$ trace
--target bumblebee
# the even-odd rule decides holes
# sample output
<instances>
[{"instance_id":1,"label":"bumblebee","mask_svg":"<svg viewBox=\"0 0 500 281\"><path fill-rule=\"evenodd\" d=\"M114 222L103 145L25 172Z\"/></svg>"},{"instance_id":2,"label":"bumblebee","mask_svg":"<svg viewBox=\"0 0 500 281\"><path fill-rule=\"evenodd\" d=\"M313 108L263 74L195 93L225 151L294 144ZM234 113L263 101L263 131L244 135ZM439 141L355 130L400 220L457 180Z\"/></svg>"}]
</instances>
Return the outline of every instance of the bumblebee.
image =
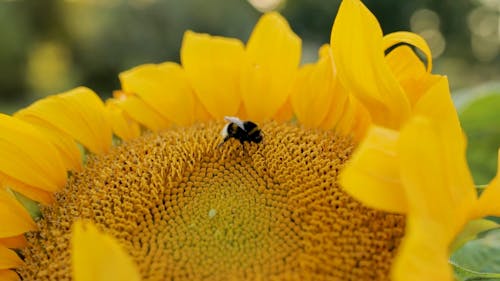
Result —
<instances>
[{"instance_id":1,"label":"bumblebee","mask_svg":"<svg viewBox=\"0 0 500 281\"><path fill-rule=\"evenodd\" d=\"M221 135L223 139L222 143L219 144L219 147L231 138L237 139L243 146L245 142L249 142L260 143L263 138L261 130L255 122L249 121L243 121L236 117L231 117L227 116L223 118L228 122L221 131Z\"/></svg>"}]
</instances>

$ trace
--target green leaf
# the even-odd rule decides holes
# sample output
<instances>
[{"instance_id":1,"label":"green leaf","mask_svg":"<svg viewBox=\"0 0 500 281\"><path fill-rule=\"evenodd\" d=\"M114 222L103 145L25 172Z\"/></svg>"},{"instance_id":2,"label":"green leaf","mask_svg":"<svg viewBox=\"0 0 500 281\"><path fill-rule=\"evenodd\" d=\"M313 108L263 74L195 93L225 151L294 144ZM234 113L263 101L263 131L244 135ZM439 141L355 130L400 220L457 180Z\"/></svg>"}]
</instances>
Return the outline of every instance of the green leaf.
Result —
<instances>
[{"instance_id":1,"label":"green leaf","mask_svg":"<svg viewBox=\"0 0 500 281\"><path fill-rule=\"evenodd\" d=\"M456 279L460 281L467 281L486 280L491 281L496 280L500 280L500 228L490 230L480 233L477 239L467 242L460 248L454 252L450 258L450 263L454 269Z\"/></svg>"},{"instance_id":2,"label":"green leaf","mask_svg":"<svg viewBox=\"0 0 500 281\"><path fill-rule=\"evenodd\" d=\"M40 207L38 203L19 193L10 189L8 189L16 198L27 211L34 220L40 219L41 215Z\"/></svg>"},{"instance_id":3,"label":"green leaf","mask_svg":"<svg viewBox=\"0 0 500 281\"><path fill-rule=\"evenodd\" d=\"M493 84L489 87L483 87L470 90L457 94L454 98L457 105L462 126L468 138L467 156L471 170L476 183L481 184L486 184L496 175L497 155L500 142L500 126L498 126L498 120L500 120L500 85Z\"/></svg>"},{"instance_id":4,"label":"green leaf","mask_svg":"<svg viewBox=\"0 0 500 281\"><path fill-rule=\"evenodd\" d=\"M499 224L491 220L487 219L477 219L468 222L460 233L455 239L450 248L453 253L456 250L461 247L470 240L477 239L479 234L483 233L488 230L499 228L500 226Z\"/></svg>"}]
</instances>

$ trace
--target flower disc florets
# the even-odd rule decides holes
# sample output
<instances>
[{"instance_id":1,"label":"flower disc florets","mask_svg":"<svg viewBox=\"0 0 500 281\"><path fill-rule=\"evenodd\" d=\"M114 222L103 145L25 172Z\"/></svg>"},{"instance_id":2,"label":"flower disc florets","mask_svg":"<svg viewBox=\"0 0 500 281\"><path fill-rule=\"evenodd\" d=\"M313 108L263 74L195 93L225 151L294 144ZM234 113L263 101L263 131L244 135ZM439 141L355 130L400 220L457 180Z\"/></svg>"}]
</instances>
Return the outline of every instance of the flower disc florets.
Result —
<instances>
[{"instance_id":1,"label":"flower disc florets","mask_svg":"<svg viewBox=\"0 0 500 281\"><path fill-rule=\"evenodd\" d=\"M57 195L56 203L42 209L43 217L38 223L41 231L29 234L30 246L24 252L26 265L18 271L24 280L71 280L70 229L74 220L80 218L91 220L103 230L116 238L137 263L143 280L253 280L257 279L332 280L383 280L387 278L393 256L403 234L405 217L368 209L343 192L336 182L338 173L350 155L353 147L349 139L336 136L332 133L303 129L294 125L270 123L261 124L265 140L261 143L248 145L243 149L237 141L231 141L218 148L218 132L223 124L212 123L147 135L113 148L109 154L91 157L83 171L72 176L66 188Z\"/></svg>"}]
</instances>

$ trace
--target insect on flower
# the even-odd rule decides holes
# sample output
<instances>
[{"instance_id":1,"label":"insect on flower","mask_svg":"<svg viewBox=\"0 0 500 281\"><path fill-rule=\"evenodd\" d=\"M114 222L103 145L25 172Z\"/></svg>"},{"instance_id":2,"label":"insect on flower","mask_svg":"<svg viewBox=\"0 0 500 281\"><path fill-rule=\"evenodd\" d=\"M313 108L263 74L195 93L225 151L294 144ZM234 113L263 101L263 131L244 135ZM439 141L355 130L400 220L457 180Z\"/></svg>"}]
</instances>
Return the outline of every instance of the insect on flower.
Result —
<instances>
[{"instance_id":1,"label":"insect on flower","mask_svg":"<svg viewBox=\"0 0 500 281\"><path fill-rule=\"evenodd\" d=\"M236 117L227 116L223 118L228 122L221 131L221 135L224 140L217 146L219 147L231 138L237 139L243 146L245 142L249 142L260 143L263 138L261 130L255 122L249 121L243 121Z\"/></svg>"}]
</instances>

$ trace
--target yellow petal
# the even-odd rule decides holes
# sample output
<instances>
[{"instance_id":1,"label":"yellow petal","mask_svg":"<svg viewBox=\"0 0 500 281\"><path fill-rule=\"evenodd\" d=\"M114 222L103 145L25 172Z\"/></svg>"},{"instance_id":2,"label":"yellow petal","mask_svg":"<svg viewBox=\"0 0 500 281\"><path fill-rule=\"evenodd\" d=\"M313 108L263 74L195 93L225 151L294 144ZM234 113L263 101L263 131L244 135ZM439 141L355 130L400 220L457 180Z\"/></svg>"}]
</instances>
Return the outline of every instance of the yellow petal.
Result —
<instances>
[{"instance_id":1,"label":"yellow petal","mask_svg":"<svg viewBox=\"0 0 500 281\"><path fill-rule=\"evenodd\" d=\"M0 270L18 267L22 265L23 263L22 261L15 252L2 245L0 245Z\"/></svg>"},{"instance_id":2,"label":"yellow petal","mask_svg":"<svg viewBox=\"0 0 500 281\"><path fill-rule=\"evenodd\" d=\"M38 187L32 186L24 183L16 179L10 177L6 177L0 173L0 181L3 181L3 185L17 192L22 194L27 197L33 200L47 205L53 202L54 198L53 191L47 191L43 190Z\"/></svg>"},{"instance_id":3,"label":"yellow petal","mask_svg":"<svg viewBox=\"0 0 500 281\"><path fill-rule=\"evenodd\" d=\"M236 115L234 116L236 116L242 120L248 120L248 115L245 108L243 104L241 104L239 109ZM292 110L293 112L293 109Z\"/></svg>"},{"instance_id":4,"label":"yellow petal","mask_svg":"<svg viewBox=\"0 0 500 281\"><path fill-rule=\"evenodd\" d=\"M342 186L347 192L367 206L391 212L405 213L407 209L406 196L400 182L399 171L399 165L397 153L397 143L399 135L397 131L391 130L386 128L373 126L368 132L364 140L359 146L347 165L343 170L340 177L340 182Z\"/></svg>"},{"instance_id":5,"label":"yellow petal","mask_svg":"<svg viewBox=\"0 0 500 281\"><path fill-rule=\"evenodd\" d=\"M335 78L333 84L332 95L333 95L331 104L327 114L320 127L327 130L337 127L338 128L346 125L339 125L342 119L345 120L350 118L345 116L351 105L352 101L351 102L352 97L342 85L339 80L337 75L335 73ZM354 114L354 112L351 113ZM348 130L348 128L345 129Z\"/></svg>"},{"instance_id":6,"label":"yellow petal","mask_svg":"<svg viewBox=\"0 0 500 281\"><path fill-rule=\"evenodd\" d=\"M441 75L439 78L418 101L415 106L414 111L414 115L421 115L427 117L432 120L439 121L435 124L447 128L441 132L452 134L447 137L450 139L457 137L451 144L455 144L460 148L454 148L457 150L463 150L465 146L465 139L462 135L462 131L457 113L451 98L447 77Z\"/></svg>"},{"instance_id":7,"label":"yellow petal","mask_svg":"<svg viewBox=\"0 0 500 281\"><path fill-rule=\"evenodd\" d=\"M280 123L282 123L290 121L293 117L294 113L291 103L290 99L287 99L287 100L273 117L273 119Z\"/></svg>"},{"instance_id":8,"label":"yellow petal","mask_svg":"<svg viewBox=\"0 0 500 281\"><path fill-rule=\"evenodd\" d=\"M463 142L463 135L451 134L452 126L447 127L440 124L444 118L440 120L417 116L410 120L401 132L398 147L401 169L400 174L408 202L408 212L418 219L429 220L436 224L440 224L444 227L445 235L451 241L469 218L469 213L475 202L476 197L470 174L466 164L465 146L456 146L454 142Z\"/></svg>"},{"instance_id":9,"label":"yellow petal","mask_svg":"<svg viewBox=\"0 0 500 281\"><path fill-rule=\"evenodd\" d=\"M470 192L473 188L468 180L463 182L463 175L469 173L465 166L465 150L448 149L455 140L448 138L450 132L442 132L448 130L452 127L442 126L439 120L416 116L410 120L401 132L398 147L401 166L401 176L408 202L407 228L405 237L393 267L393 280L452 280L451 270L447 262L448 258L448 247L467 220L469 211L474 201L475 195ZM459 138L463 136L454 136Z\"/></svg>"},{"instance_id":10,"label":"yellow petal","mask_svg":"<svg viewBox=\"0 0 500 281\"><path fill-rule=\"evenodd\" d=\"M0 280L5 281L19 281L20 279L19 277L14 271L10 270L0 270Z\"/></svg>"},{"instance_id":11,"label":"yellow petal","mask_svg":"<svg viewBox=\"0 0 500 281\"><path fill-rule=\"evenodd\" d=\"M117 105L118 101L114 99L108 99L105 104L106 108L107 115L112 127L113 133L123 140L130 140L140 136L141 132L140 130L140 126L127 115L122 108Z\"/></svg>"},{"instance_id":12,"label":"yellow petal","mask_svg":"<svg viewBox=\"0 0 500 281\"><path fill-rule=\"evenodd\" d=\"M410 32L401 31L388 34L383 37L383 49L386 50L398 44L405 43L416 47L423 52L426 58L427 62L427 67L426 72L430 73L432 69L432 57L430 49L428 45L425 40L420 35Z\"/></svg>"},{"instance_id":13,"label":"yellow petal","mask_svg":"<svg viewBox=\"0 0 500 281\"><path fill-rule=\"evenodd\" d=\"M409 214L406 220L406 226L405 235L399 247L398 252L393 262L391 269L391 281L420 281L424 280L431 281L454 281L451 268L448 263L449 254L448 247L450 242L448 237L443 236L444 231L442 225L433 221L420 218L416 218Z\"/></svg>"},{"instance_id":14,"label":"yellow petal","mask_svg":"<svg viewBox=\"0 0 500 281\"><path fill-rule=\"evenodd\" d=\"M123 91L134 94L139 97L150 107L157 112L154 114L159 114L175 124L184 126L194 123L194 115L195 101L193 93L183 69L177 63L167 62L159 65L149 64L138 66L130 70L120 73L119 77L121 82Z\"/></svg>"},{"instance_id":15,"label":"yellow petal","mask_svg":"<svg viewBox=\"0 0 500 281\"><path fill-rule=\"evenodd\" d=\"M73 270L73 279L76 281L106 281L110 280L121 281L140 281L140 276L136 265L120 245L116 239L99 231L93 224L76 221L72 231L71 250Z\"/></svg>"},{"instance_id":16,"label":"yellow petal","mask_svg":"<svg viewBox=\"0 0 500 281\"><path fill-rule=\"evenodd\" d=\"M328 115L334 96L335 76L334 76L331 52L327 51L325 56L320 57L317 63L303 66L299 71L290 96L292 106L299 122L306 127L311 128L318 128ZM328 44L321 48L329 50Z\"/></svg>"},{"instance_id":17,"label":"yellow petal","mask_svg":"<svg viewBox=\"0 0 500 281\"><path fill-rule=\"evenodd\" d=\"M422 115L431 119L440 120L444 118L445 121L437 123L435 124L445 124L453 126L453 133L460 129L460 125L456 111L451 98L447 77L441 76L436 83L423 94L416 104L414 110L414 115Z\"/></svg>"},{"instance_id":18,"label":"yellow petal","mask_svg":"<svg viewBox=\"0 0 500 281\"><path fill-rule=\"evenodd\" d=\"M24 193L23 190L52 192L56 191L64 186L66 182L66 169L56 148L49 142L48 137L31 125L21 120L6 115L0 114L0 180L2 178L5 184L33 199L40 199L33 197L33 193Z\"/></svg>"},{"instance_id":19,"label":"yellow petal","mask_svg":"<svg viewBox=\"0 0 500 281\"><path fill-rule=\"evenodd\" d=\"M443 77L439 75L433 75L426 72L424 64L420 60L410 47L402 45L393 50L386 56L386 60L393 73L403 88L407 96L412 107L415 105L422 95L428 91L432 86Z\"/></svg>"},{"instance_id":20,"label":"yellow petal","mask_svg":"<svg viewBox=\"0 0 500 281\"><path fill-rule=\"evenodd\" d=\"M468 167L465 155L466 153L466 141L465 136L460 125L459 119L450 94L447 77L441 77L420 99L417 103L414 110L414 114L427 117L433 124L436 134L441 142L435 158L440 156L444 159L442 165L446 167L447 184L444 188L450 189L451 194L457 193L461 196L452 196L457 200L461 200L455 204L463 204L462 210L470 210L476 199L476 193L473 180Z\"/></svg>"},{"instance_id":21,"label":"yellow petal","mask_svg":"<svg viewBox=\"0 0 500 281\"><path fill-rule=\"evenodd\" d=\"M196 96L195 99L195 105L194 112L195 120L201 122L206 122L213 119L213 118Z\"/></svg>"},{"instance_id":22,"label":"yellow petal","mask_svg":"<svg viewBox=\"0 0 500 281\"><path fill-rule=\"evenodd\" d=\"M253 31L246 47L246 53L241 74L241 90L243 102L249 119L258 122L267 120L274 116L279 109L286 101L288 97L299 65L301 52L301 40L290 28L285 19L277 13L269 13L262 16Z\"/></svg>"},{"instance_id":23,"label":"yellow petal","mask_svg":"<svg viewBox=\"0 0 500 281\"><path fill-rule=\"evenodd\" d=\"M345 103L344 102L344 107L342 113L342 114L336 125L335 130L335 131L341 135L347 136L351 135L353 126L354 124L356 110L356 98L351 95L349 95Z\"/></svg>"},{"instance_id":24,"label":"yellow petal","mask_svg":"<svg viewBox=\"0 0 500 281\"><path fill-rule=\"evenodd\" d=\"M21 248L27 246L28 243L24 235L18 235L16 236L10 237L0 238L0 245L2 245L8 248L15 249Z\"/></svg>"},{"instance_id":25,"label":"yellow petal","mask_svg":"<svg viewBox=\"0 0 500 281\"><path fill-rule=\"evenodd\" d=\"M72 137L60 131L51 129L43 125L43 121L37 118L30 115L15 114L14 117L18 118L31 124L35 126L38 130L42 131L47 138L54 146L58 151L62 161L67 170L75 171L79 171L83 168L83 164L81 152L77 144Z\"/></svg>"},{"instance_id":26,"label":"yellow petal","mask_svg":"<svg viewBox=\"0 0 500 281\"><path fill-rule=\"evenodd\" d=\"M497 169L497 173L496 177L492 180L483 192L479 198L476 205L473 216L476 217L481 217L489 215L492 216L500 216L500 155L500 149L498 155Z\"/></svg>"},{"instance_id":27,"label":"yellow petal","mask_svg":"<svg viewBox=\"0 0 500 281\"><path fill-rule=\"evenodd\" d=\"M170 125L169 121L166 119L150 106L141 99L136 96L132 95L128 95L122 94L115 92L115 98L114 103L118 106L131 118L135 121L143 125L149 129L153 131L157 131L168 128Z\"/></svg>"},{"instance_id":28,"label":"yellow petal","mask_svg":"<svg viewBox=\"0 0 500 281\"><path fill-rule=\"evenodd\" d=\"M401 87L385 62L381 28L372 13L358 0L344 0L341 4L332 29L331 42L335 63L341 81L348 91L353 93L364 105L370 113L375 124L397 130L410 115L410 105Z\"/></svg>"},{"instance_id":29,"label":"yellow petal","mask_svg":"<svg viewBox=\"0 0 500 281\"><path fill-rule=\"evenodd\" d=\"M308 81L311 76L315 66L314 64L306 64L301 67L298 72L296 78L290 94L290 99L292 106L294 112L299 122L304 125L310 127L307 120L310 116L310 112L307 110L309 109L307 103L313 101L309 94L308 88L309 86Z\"/></svg>"},{"instance_id":30,"label":"yellow petal","mask_svg":"<svg viewBox=\"0 0 500 281\"><path fill-rule=\"evenodd\" d=\"M244 47L241 41L236 39L213 36L187 31L184 35L181 50L181 61L191 84L195 91L197 96L204 106L213 117L218 120L222 120L224 116L234 116L238 110L241 100L239 84L242 61L244 54Z\"/></svg>"},{"instance_id":31,"label":"yellow petal","mask_svg":"<svg viewBox=\"0 0 500 281\"><path fill-rule=\"evenodd\" d=\"M356 143L360 142L365 138L366 134L372 125L372 121L371 117L369 113L366 109L360 102L356 100L355 105L355 110L354 108L355 113L353 123L352 132L353 138Z\"/></svg>"},{"instance_id":32,"label":"yellow petal","mask_svg":"<svg viewBox=\"0 0 500 281\"><path fill-rule=\"evenodd\" d=\"M2 223L0 225L0 238L4 238L9 237L16 236L24 233L36 229L36 225L24 207L8 192L4 188L0 188L0 218L2 219Z\"/></svg>"},{"instance_id":33,"label":"yellow petal","mask_svg":"<svg viewBox=\"0 0 500 281\"><path fill-rule=\"evenodd\" d=\"M343 104L343 108L340 116L335 128L335 131L341 135L354 137L353 138L356 143L362 140L369 128L372 124L371 116L364 106L354 97L352 95L348 95L346 100Z\"/></svg>"},{"instance_id":34,"label":"yellow petal","mask_svg":"<svg viewBox=\"0 0 500 281\"><path fill-rule=\"evenodd\" d=\"M41 125L45 126L51 129L56 129L72 137L83 145L92 152L98 154L107 152L111 148L112 136L111 126L106 118L103 102L100 99L92 90L84 87L80 87L64 93L48 97L34 103L30 106L15 114L20 118L30 118L30 120L39 120Z\"/></svg>"},{"instance_id":35,"label":"yellow petal","mask_svg":"<svg viewBox=\"0 0 500 281\"><path fill-rule=\"evenodd\" d=\"M79 171L83 168L82 153L77 144L70 136L54 131L44 128L40 127L48 137L51 142L57 150L58 150L64 165L67 170L75 171Z\"/></svg>"}]
</instances>

